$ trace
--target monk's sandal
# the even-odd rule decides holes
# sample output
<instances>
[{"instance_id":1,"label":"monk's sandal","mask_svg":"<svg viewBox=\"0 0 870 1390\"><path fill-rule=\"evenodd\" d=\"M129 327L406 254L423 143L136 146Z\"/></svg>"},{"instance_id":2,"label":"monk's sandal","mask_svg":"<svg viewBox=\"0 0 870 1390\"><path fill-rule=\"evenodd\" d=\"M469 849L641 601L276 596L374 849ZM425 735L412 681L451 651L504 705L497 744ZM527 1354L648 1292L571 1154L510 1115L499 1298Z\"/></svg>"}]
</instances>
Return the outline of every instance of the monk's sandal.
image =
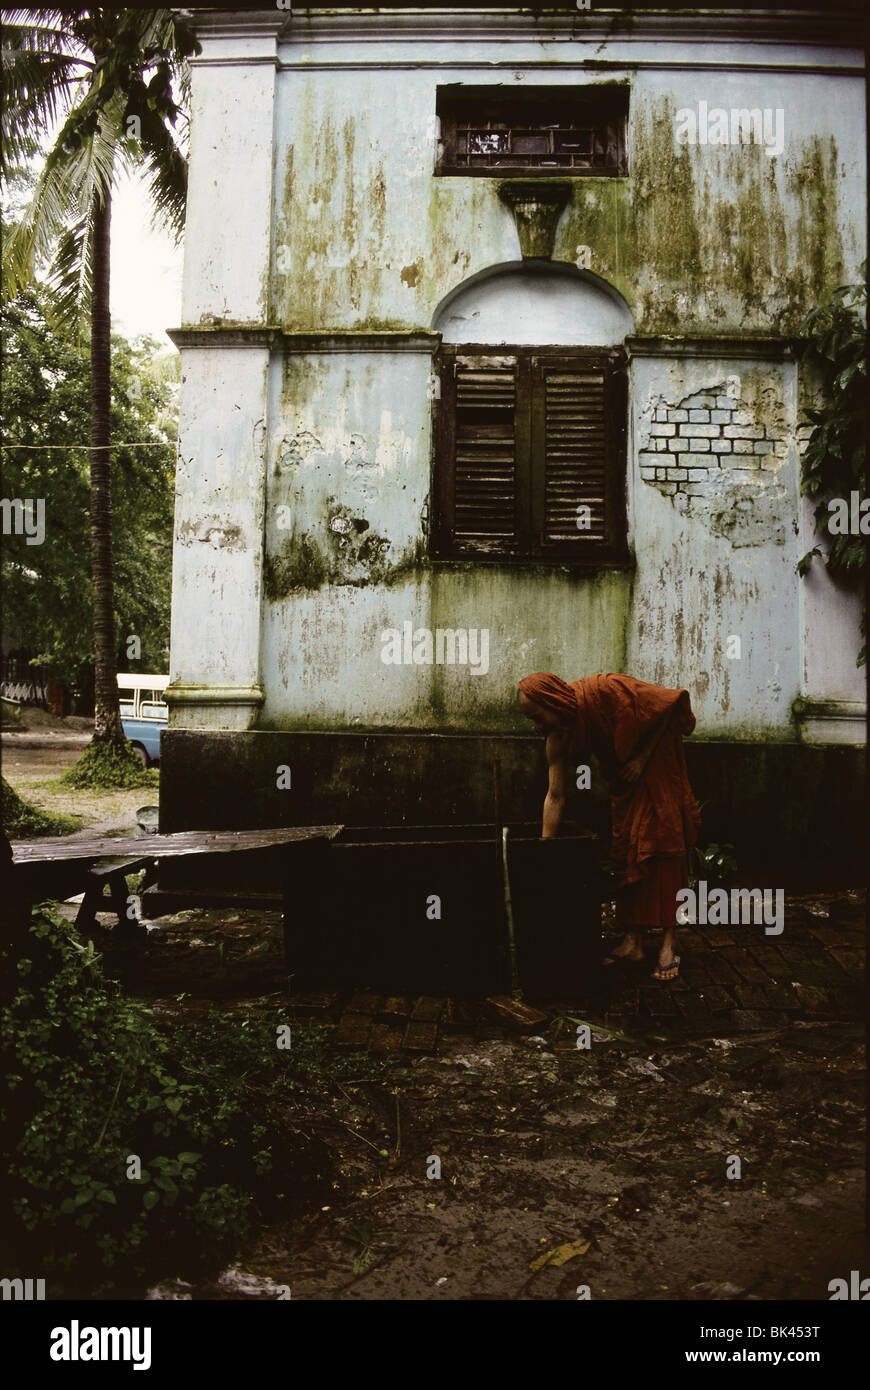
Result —
<instances>
[{"instance_id":1,"label":"monk's sandal","mask_svg":"<svg viewBox=\"0 0 870 1390\"><path fill-rule=\"evenodd\" d=\"M657 965L657 971L653 973L653 978L669 980L677 978L679 974L680 957L676 955L670 965L665 966Z\"/></svg>"}]
</instances>

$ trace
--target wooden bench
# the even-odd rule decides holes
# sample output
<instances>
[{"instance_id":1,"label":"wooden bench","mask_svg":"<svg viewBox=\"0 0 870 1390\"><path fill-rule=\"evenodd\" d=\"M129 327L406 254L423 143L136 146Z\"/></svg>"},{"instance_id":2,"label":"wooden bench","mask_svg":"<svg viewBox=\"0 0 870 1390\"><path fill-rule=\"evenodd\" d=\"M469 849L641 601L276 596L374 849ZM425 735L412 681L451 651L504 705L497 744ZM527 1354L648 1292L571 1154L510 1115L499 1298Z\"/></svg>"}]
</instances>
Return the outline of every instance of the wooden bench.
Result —
<instances>
[{"instance_id":1,"label":"wooden bench","mask_svg":"<svg viewBox=\"0 0 870 1390\"><path fill-rule=\"evenodd\" d=\"M14 876L20 895L32 904L49 898L64 900L84 890L84 897L75 924L87 930L93 927L97 913L108 905L118 918L118 925L144 939L145 929L128 916L126 875L146 869L146 884L160 860L245 854L264 856L277 863L282 907L285 960L290 968L292 923L298 909L300 879L325 870L318 857L343 828L340 824L246 831L192 831L133 837L68 836L12 842ZM104 896L107 884L111 893L108 901Z\"/></svg>"},{"instance_id":2,"label":"wooden bench","mask_svg":"<svg viewBox=\"0 0 870 1390\"><path fill-rule=\"evenodd\" d=\"M128 915L128 893L126 877L144 869L147 873L143 884L148 881L148 875L153 872L154 861L146 857L120 856L100 860L90 866L87 871L85 895L76 918L76 926L81 930L90 930L96 924L96 912L108 910L104 889L109 886L109 898L108 905L117 915L117 926L136 926L136 918Z\"/></svg>"}]
</instances>

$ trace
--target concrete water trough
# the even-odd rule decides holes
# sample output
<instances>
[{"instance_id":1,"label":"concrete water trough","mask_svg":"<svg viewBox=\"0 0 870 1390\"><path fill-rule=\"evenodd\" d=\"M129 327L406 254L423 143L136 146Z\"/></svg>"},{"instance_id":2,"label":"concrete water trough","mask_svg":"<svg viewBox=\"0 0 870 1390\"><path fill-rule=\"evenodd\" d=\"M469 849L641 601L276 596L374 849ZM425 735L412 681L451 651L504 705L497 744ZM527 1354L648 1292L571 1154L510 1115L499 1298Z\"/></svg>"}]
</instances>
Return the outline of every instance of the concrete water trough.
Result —
<instances>
[{"instance_id":1,"label":"concrete water trough","mask_svg":"<svg viewBox=\"0 0 870 1390\"><path fill-rule=\"evenodd\" d=\"M438 825L408 827L345 827L326 848L319 865L324 877L317 890L318 918L303 913L288 930L288 963L298 987L363 987L394 994L417 993L471 997L507 991L511 985L501 834L493 825ZM522 989L531 997L555 996L584 979L599 953L601 900L606 893L598 839L590 833L562 833L555 841L541 841L539 825L509 826L508 859L518 969Z\"/></svg>"}]
</instances>

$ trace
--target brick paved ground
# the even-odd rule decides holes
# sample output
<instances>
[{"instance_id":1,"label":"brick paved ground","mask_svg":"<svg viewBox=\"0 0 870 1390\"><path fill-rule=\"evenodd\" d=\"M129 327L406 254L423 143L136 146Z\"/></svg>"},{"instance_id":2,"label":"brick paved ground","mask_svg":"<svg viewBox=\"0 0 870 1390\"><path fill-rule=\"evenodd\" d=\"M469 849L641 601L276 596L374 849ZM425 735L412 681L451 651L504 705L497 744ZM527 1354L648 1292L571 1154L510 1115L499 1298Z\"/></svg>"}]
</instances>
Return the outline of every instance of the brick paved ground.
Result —
<instances>
[{"instance_id":1,"label":"brick paved ground","mask_svg":"<svg viewBox=\"0 0 870 1390\"><path fill-rule=\"evenodd\" d=\"M798 1020L855 1019L863 1017L865 908L862 894L845 892L786 898L783 933L769 937L762 926L682 928L679 933L680 978L665 984L647 978L655 961L657 941L648 945L648 959L631 980L623 971L624 984L615 986L606 1011L609 1023L654 1022L693 1035L708 1035L718 1029L743 1032L770 1029Z\"/></svg>"},{"instance_id":2,"label":"brick paved ground","mask_svg":"<svg viewBox=\"0 0 870 1390\"><path fill-rule=\"evenodd\" d=\"M860 1020L864 986L864 907L861 893L840 892L787 898L782 934L766 936L764 926L682 928L679 933L680 977L667 983L650 978L657 956L658 936L648 937L645 963L611 968L559 1000L529 1000L552 1015L582 1011L582 1016L618 1032L664 1032L670 1037L698 1037L770 1030L797 1021ZM336 995L298 995L295 999L298 1016L338 1021L334 1046L367 1047L376 1052L427 1052L436 1049L439 1034L468 1032L478 1041L502 1038L510 1033L484 1001L388 997L359 992L349 998ZM603 940L614 943L617 935L607 932Z\"/></svg>"},{"instance_id":3,"label":"brick paved ground","mask_svg":"<svg viewBox=\"0 0 870 1390\"><path fill-rule=\"evenodd\" d=\"M660 937L649 935L645 963L598 970L559 999L527 1000L553 1017L569 1013L619 1032L691 1038L768 1031L798 1021L853 1020L863 1018L865 907L863 893L848 891L787 897L782 934L766 935L763 925L680 928L681 977L666 983L652 979ZM111 931L103 931L100 943L108 964L117 963L121 975L141 993L151 995L183 989L205 997L251 995L277 989L283 981L280 914L265 910L233 911L195 910L157 919L144 953L113 945ZM371 992L362 979L356 992L340 994L290 991L296 1017L336 1024L335 1047L368 1048L379 1054L436 1052L440 1036L466 1033L478 1041L495 1040L515 1033L486 1001L422 996L390 997ZM605 929L602 946L615 943L616 934ZM546 1022L524 1031L546 1032Z\"/></svg>"}]
</instances>

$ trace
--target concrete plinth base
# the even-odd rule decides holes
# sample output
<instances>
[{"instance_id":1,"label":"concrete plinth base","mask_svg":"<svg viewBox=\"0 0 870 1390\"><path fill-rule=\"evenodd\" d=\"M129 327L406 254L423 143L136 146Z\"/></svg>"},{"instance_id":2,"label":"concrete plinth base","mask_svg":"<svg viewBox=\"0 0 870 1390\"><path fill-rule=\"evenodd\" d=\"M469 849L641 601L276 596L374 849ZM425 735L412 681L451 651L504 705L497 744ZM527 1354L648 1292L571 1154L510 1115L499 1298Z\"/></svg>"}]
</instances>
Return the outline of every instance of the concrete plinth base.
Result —
<instances>
[{"instance_id":1,"label":"concrete plinth base","mask_svg":"<svg viewBox=\"0 0 870 1390\"><path fill-rule=\"evenodd\" d=\"M308 824L385 825L489 824L539 820L547 782L543 740L537 735L247 731L227 732L167 729L162 738L160 828L165 833L194 828L220 830ZM702 809L704 842L734 845L742 883L786 888L858 885L864 881L867 831L864 791L865 749L853 746L810 746L799 743L731 743L688 739L685 746L690 779ZM572 793L566 814L575 827L601 834L606 845L610 806L603 786Z\"/></svg>"}]
</instances>

